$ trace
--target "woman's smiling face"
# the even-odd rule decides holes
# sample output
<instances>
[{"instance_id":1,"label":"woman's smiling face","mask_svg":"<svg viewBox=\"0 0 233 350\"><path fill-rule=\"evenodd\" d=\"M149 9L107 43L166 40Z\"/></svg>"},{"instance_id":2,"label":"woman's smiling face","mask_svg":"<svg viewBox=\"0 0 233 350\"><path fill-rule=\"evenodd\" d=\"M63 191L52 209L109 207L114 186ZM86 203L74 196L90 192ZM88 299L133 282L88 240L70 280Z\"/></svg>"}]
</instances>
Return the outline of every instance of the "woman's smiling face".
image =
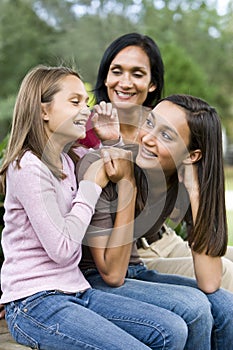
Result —
<instances>
[{"instance_id":1,"label":"woman's smiling face","mask_svg":"<svg viewBox=\"0 0 233 350\"><path fill-rule=\"evenodd\" d=\"M172 175L181 164L184 159L186 159L189 154L188 149L190 134L190 132L186 118L185 111L180 107L168 101L163 101L158 104L148 116L140 131L139 138L140 142L138 154L135 162L143 169L162 169L166 177Z\"/></svg>"},{"instance_id":2,"label":"woman's smiling face","mask_svg":"<svg viewBox=\"0 0 233 350\"><path fill-rule=\"evenodd\" d=\"M145 52L138 46L128 46L120 51L115 57L111 63L105 83L110 101L118 107L126 108L135 105L142 105L147 97L148 93L156 89L156 86L151 84L151 70L149 58Z\"/></svg>"}]
</instances>

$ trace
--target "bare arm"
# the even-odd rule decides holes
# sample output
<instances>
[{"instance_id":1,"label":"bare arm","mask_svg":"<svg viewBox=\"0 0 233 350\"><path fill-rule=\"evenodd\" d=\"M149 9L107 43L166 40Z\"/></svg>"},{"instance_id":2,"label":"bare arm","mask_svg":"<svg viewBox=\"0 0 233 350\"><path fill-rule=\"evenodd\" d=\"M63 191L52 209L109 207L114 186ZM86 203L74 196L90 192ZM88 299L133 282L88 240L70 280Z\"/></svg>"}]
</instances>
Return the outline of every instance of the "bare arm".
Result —
<instances>
[{"instance_id":1,"label":"bare arm","mask_svg":"<svg viewBox=\"0 0 233 350\"><path fill-rule=\"evenodd\" d=\"M206 254L205 252L201 253L194 252L192 248L192 252L194 267L195 275L197 280L198 286L202 291L206 293L210 293L214 292L219 288L221 284L222 272L222 262L220 257L213 257ZM197 169L196 165L185 165L185 169L183 169L182 180L184 183L189 194L190 201L192 212L194 226L196 221L198 211L199 203L199 187Z\"/></svg>"},{"instance_id":2,"label":"bare arm","mask_svg":"<svg viewBox=\"0 0 233 350\"><path fill-rule=\"evenodd\" d=\"M135 204L136 196L136 187L133 172L133 165L130 151L114 150L111 154L111 160L108 153L104 155L104 161L106 165L106 171L112 181L117 183L118 187L118 196L117 211L115 221L111 230L111 234L92 238L88 240L93 257L98 270L105 282L110 285L116 287L123 284L127 269L131 252L133 237Z\"/></svg>"}]
</instances>

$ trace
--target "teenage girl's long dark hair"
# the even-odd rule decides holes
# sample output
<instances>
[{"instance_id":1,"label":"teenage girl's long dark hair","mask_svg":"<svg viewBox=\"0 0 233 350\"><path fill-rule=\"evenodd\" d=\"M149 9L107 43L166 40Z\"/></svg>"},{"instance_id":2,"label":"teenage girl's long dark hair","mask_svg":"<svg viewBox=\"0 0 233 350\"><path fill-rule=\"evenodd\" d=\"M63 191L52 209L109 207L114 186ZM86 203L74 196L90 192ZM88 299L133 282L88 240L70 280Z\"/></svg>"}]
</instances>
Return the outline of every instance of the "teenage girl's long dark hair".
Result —
<instances>
[{"instance_id":1,"label":"teenage girl's long dark hair","mask_svg":"<svg viewBox=\"0 0 233 350\"><path fill-rule=\"evenodd\" d=\"M197 217L189 236L189 242L192 246L193 250L200 253L205 251L208 255L215 256L221 256L225 254L227 246L227 228L225 198L224 169L222 145L222 131L220 119L215 109L201 99L187 95L172 95L163 99L171 102L183 108L185 113L190 131L190 136L189 151L197 149L201 149L202 157L197 163L200 192L200 202Z\"/></svg>"}]
</instances>

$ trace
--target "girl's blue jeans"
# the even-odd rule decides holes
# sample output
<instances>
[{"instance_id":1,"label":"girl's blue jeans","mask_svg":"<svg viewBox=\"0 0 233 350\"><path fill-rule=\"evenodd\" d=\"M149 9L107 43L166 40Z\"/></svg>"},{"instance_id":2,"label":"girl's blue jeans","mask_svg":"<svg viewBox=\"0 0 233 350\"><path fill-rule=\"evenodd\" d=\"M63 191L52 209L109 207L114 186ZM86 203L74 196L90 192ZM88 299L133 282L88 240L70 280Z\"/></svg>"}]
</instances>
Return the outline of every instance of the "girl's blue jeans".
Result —
<instances>
[{"instance_id":1,"label":"girl's blue jeans","mask_svg":"<svg viewBox=\"0 0 233 350\"><path fill-rule=\"evenodd\" d=\"M18 342L34 349L47 350L77 350L81 349L96 350L144 350L149 349L184 350L188 332L186 324L182 318L174 313L165 309L129 298L93 289L89 289L83 293L71 294L66 294L60 291L44 291L31 296L5 305L7 322L13 338Z\"/></svg>"},{"instance_id":2,"label":"girl's blue jeans","mask_svg":"<svg viewBox=\"0 0 233 350\"><path fill-rule=\"evenodd\" d=\"M86 271L85 275L92 287L110 293L124 296L169 310L180 316L185 322L188 328L188 338L185 346L185 350L233 350L233 294L225 290L221 289L211 294L205 294L198 289L196 281L193 279L181 276L164 274L159 273L154 270L148 270L143 264L129 265L127 277L123 286L117 288L113 288L105 284L98 272L94 269Z\"/></svg>"}]
</instances>

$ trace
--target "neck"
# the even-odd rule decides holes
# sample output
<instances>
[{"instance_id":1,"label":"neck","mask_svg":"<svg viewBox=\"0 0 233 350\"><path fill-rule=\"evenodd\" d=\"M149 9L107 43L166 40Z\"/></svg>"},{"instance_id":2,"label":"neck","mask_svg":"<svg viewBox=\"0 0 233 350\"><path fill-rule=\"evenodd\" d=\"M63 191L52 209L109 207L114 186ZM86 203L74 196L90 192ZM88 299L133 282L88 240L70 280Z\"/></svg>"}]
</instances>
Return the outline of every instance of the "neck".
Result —
<instances>
[{"instance_id":1,"label":"neck","mask_svg":"<svg viewBox=\"0 0 233 350\"><path fill-rule=\"evenodd\" d=\"M120 129L122 137L125 143L138 143L138 139L139 129L142 123L142 121L141 106L137 106L137 108L133 108L124 110L122 109L118 111L118 113L120 124Z\"/></svg>"},{"instance_id":2,"label":"neck","mask_svg":"<svg viewBox=\"0 0 233 350\"><path fill-rule=\"evenodd\" d=\"M150 197L152 198L156 198L156 200L160 199L162 197L166 194L168 190L171 185L170 180L170 176L169 178L165 176L165 174L161 171L156 171L152 169L150 169L145 171L148 182Z\"/></svg>"}]
</instances>

